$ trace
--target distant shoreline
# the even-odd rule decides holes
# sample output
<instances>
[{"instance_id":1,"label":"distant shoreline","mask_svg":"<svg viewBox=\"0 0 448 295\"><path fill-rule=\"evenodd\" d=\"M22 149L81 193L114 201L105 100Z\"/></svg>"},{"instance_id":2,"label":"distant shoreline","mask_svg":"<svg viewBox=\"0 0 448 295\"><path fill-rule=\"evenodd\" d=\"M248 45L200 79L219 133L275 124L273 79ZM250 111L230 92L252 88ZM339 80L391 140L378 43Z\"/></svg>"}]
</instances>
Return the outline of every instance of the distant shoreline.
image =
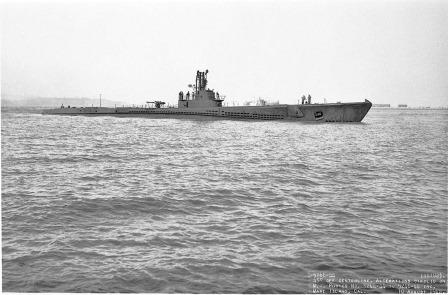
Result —
<instances>
[{"instance_id":1,"label":"distant shoreline","mask_svg":"<svg viewBox=\"0 0 448 295\"><path fill-rule=\"evenodd\" d=\"M399 110L448 110L448 107L378 107L372 106L372 109L382 109Z\"/></svg>"},{"instance_id":2,"label":"distant shoreline","mask_svg":"<svg viewBox=\"0 0 448 295\"><path fill-rule=\"evenodd\" d=\"M53 109L56 107L54 106L1 106L1 111L2 113L13 112L18 112L39 113L46 109ZM372 107L372 110L400 110L407 111L424 110L428 111L439 110L448 110L448 107L409 107L405 108L393 107ZM112 108L114 107L113 105Z\"/></svg>"}]
</instances>

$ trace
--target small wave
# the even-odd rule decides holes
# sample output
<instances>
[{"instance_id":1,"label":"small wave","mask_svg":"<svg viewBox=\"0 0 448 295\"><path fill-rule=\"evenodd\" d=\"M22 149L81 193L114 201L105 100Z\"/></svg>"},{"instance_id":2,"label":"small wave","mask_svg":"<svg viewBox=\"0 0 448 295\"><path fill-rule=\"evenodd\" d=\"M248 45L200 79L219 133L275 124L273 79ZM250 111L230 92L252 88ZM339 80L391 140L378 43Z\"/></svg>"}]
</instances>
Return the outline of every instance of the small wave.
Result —
<instances>
[{"instance_id":1,"label":"small wave","mask_svg":"<svg viewBox=\"0 0 448 295\"><path fill-rule=\"evenodd\" d=\"M303 293L303 291L301 292L284 290L284 289L271 286L255 286L244 290L243 292L242 290L242 294L286 294Z\"/></svg>"},{"instance_id":2,"label":"small wave","mask_svg":"<svg viewBox=\"0 0 448 295\"><path fill-rule=\"evenodd\" d=\"M320 264L315 267L316 271L317 270L323 271L334 270L334 267L328 264L322 263L324 264Z\"/></svg>"}]
</instances>

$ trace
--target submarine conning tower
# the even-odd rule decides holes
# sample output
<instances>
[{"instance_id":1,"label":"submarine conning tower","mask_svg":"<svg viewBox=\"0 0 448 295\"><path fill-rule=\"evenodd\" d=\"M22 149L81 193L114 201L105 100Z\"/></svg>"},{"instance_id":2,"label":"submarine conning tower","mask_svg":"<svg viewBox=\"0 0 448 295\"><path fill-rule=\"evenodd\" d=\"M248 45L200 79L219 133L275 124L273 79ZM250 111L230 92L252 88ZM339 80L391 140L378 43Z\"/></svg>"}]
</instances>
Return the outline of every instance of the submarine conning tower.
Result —
<instances>
[{"instance_id":1,"label":"submarine conning tower","mask_svg":"<svg viewBox=\"0 0 448 295\"><path fill-rule=\"evenodd\" d=\"M197 71L196 76L196 80L194 85L189 85L190 88L193 88L191 92L187 92L185 96L182 91L179 93L178 108L190 108L213 107L222 107L222 103L223 99L220 98L218 93L215 93L214 91L207 88L208 81L207 78L208 70L204 71L206 72Z\"/></svg>"}]
</instances>

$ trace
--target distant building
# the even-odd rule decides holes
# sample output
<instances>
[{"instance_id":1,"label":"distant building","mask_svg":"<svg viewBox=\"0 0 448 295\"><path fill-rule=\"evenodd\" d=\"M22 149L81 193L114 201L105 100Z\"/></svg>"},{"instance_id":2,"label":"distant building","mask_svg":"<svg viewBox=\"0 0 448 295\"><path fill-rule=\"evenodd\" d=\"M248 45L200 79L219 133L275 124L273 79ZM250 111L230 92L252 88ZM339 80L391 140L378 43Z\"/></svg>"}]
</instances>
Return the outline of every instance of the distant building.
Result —
<instances>
[{"instance_id":1,"label":"distant building","mask_svg":"<svg viewBox=\"0 0 448 295\"><path fill-rule=\"evenodd\" d=\"M390 108L390 104L374 104L371 106L375 107Z\"/></svg>"},{"instance_id":2,"label":"distant building","mask_svg":"<svg viewBox=\"0 0 448 295\"><path fill-rule=\"evenodd\" d=\"M408 107L407 104L398 104L398 107L401 108L407 108Z\"/></svg>"}]
</instances>

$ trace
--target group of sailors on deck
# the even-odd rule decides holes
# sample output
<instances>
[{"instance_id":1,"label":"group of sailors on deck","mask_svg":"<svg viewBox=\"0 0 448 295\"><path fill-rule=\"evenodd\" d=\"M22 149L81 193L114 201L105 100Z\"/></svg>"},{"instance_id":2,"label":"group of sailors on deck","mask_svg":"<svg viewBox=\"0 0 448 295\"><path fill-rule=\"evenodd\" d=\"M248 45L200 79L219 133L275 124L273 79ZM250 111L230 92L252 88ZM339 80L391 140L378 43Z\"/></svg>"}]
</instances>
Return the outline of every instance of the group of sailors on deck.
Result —
<instances>
[{"instance_id":1,"label":"group of sailors on deck","mask_svg":"<svg viewBox=\"0 0 448 295\"><path fill-rule=\"evenodd\" d=\"M184 95L183 91L180 91L179 94L179 100L184 100ZM189 100L190 98L190 92L188 91L185 96L185 100ZM194 94L193 95L194 97Z\"/></svg>"},{"instance_id":2,"label":"group of sailors on deck","mask_svg":"<svg viewBox=\"0 0 448 295\"><path fill-rule=\"evenodd\" d=\"M184 100L184 95L183 91L180 91L179 94L179 100ZM190 100L190 92L188 91L185 95L185 100ZM220 98L220 96L218 92L215 95L215 99L219 100ZM192 99L194 99L194 94L193 92L191 93Z\"/></svg>"},{"instance_id":3,"label":"group of sailors on deck","mask_svg":"<svg viewBox=\"0 0 448 295\"><path fill-rule=\"evenodd\" d=\"M309 93L307 98L305 95L302 95L301 100L302 98L302 104L311 104L311 96Z\"/></svg>"}]
</instances>

